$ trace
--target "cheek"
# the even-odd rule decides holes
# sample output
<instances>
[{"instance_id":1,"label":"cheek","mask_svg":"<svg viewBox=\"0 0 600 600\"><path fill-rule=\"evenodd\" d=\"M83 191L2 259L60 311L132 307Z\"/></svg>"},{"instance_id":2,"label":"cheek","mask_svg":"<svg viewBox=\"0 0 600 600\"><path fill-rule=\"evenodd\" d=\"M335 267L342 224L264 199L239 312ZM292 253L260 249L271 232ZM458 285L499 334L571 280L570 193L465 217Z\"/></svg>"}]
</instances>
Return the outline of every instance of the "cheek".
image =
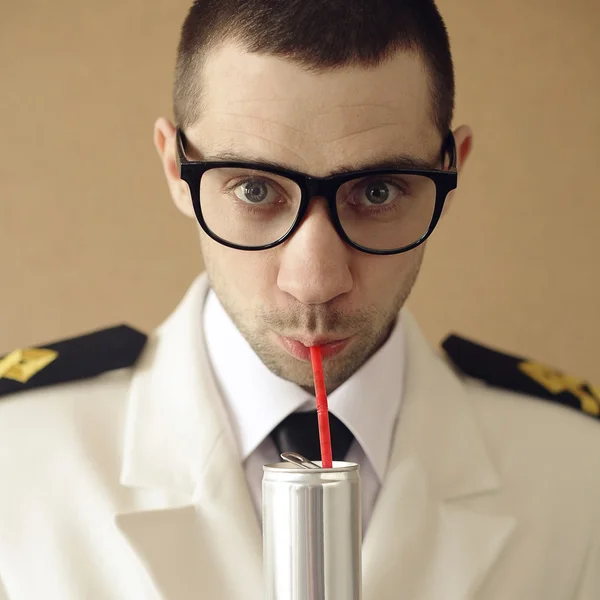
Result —
<instances>
[{"instance_id":1,"label":"cheek","mask_svg":"<svg viewBox=\"0 0 600 600\"><path fill-rule=\"evenodd\" d=\"M401 292L407 292L412 286L421 263L423 252L423 248L419 247L411 252L389 256L381 256L365 255L355 267L355 282L359 287L363 295L371 301L366 303L381 306L385 306L394 301Z\"/></svg>"},{"instance_id":2,"label":"cheek","mask_svg":"<svg viewBox=\"0 0 600 600\"><path fill-rule=\"evenodd\" d=\"M250 304L266 303L270 289L276 285L277 275L277 267L273 260L270 260L269 251L263 251L251 252L232 249L217 243L201 232L200 236L202 253L206 269L214 286L220 294L226 295L230 301L239 306L242 300L246 306Z\"/></svg>"}]
</instances>

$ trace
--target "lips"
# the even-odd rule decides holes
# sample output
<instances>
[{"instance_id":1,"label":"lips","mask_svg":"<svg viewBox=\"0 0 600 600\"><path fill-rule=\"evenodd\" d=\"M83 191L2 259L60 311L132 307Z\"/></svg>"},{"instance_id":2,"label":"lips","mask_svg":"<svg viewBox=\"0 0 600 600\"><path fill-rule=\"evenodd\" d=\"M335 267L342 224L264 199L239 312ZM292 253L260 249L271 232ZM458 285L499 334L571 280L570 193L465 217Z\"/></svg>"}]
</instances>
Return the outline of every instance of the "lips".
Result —
<instances>
[{"instance_id":1,"label":"lips","mask_svg":"<svg viewBox=\"0 0 600 600\"><path fill-rule=\"evenodd\" d=\"M311 340L306 339L302 341L293 338L281 336L277 336L280 345L290 354L299 360L306 361L310 361L310 347L318 345L321 349L321 354L324 359L335 356L343 351L351 340L351 337L335 340L328 340L325 338L315 338Z\"/></svg>"}]
</instances>

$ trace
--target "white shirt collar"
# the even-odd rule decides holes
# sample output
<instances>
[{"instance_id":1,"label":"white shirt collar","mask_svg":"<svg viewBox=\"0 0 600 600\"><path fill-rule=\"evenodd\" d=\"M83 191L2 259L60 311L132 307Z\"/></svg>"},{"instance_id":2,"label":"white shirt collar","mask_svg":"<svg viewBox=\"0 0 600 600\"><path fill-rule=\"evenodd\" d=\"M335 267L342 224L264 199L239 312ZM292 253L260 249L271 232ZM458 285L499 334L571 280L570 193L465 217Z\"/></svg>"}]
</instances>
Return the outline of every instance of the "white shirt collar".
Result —
<instances>
[{"instance_id":1,"label":"white shirt collar","mask_svg":"<svg viewBox=\"0 0 600 600\"><path fill-rule=\"evenodd\" d=\"M314 398L298 386L273 374L261 361L227 314L212 289L207 296L204 311L204 327L206 343L212 366L231 420L241 457L244 462L278 424L291 413L315 404ZM396 420L402 397L405 355L402 319L400 318L385 344L355 373L343 384L328 396L329 408L351 431L367 456L381 483L386 471Z\"/></svg>"}]
</instances>

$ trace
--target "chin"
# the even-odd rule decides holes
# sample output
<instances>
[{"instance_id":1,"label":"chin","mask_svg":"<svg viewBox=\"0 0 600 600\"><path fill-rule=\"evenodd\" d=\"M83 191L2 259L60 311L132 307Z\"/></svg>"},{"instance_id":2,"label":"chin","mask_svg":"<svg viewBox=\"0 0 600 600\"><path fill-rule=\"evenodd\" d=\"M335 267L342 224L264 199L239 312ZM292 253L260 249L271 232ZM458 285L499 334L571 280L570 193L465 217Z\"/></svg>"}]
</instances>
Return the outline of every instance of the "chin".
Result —
<instances>
[{"instance_id":1,"label":"chin","mask_svg":"<svg viewBox=\"0 0 600 600\"><path fill-rule=\"evenodd\" d=\"M269 370L282 379L289 381L303 388L312 388L314 384L312 369L310 363L304 363L288 356L282 356L277 360L271 360L267 361L261 358Z\"/></svg>"}]
</instances>

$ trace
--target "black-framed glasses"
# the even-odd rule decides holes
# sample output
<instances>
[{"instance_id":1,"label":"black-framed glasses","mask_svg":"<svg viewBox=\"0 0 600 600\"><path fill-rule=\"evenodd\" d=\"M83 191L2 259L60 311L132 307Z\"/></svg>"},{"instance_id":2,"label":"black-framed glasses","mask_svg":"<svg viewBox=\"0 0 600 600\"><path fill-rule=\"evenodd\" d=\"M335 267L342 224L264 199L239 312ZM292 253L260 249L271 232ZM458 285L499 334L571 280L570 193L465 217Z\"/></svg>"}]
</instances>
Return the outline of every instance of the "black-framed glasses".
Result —
<instances>
[{"instance_id":1,"label":"black-framed glasses","mask_svg":"<svg viewBox=\"0 0 600 600\"><path fill-rule=\"evenodd\" d=\"M176 128L177 162L181 179L188 184L195 213L201 228L215 241L232 248L252 251L272 248L289 239L299 227L313 197L326 198L331 221L339 236L352 247L369 254L388 255L409 251L422 243L430 236L439 220L447 194L457 187L456 149L453 135L450 131L441 148L441 165L448 163L447 170L420 168L389 168L355 171L319 178L266 163L226 161L191 161L186 157L184 132Z\"/></svg>"}]
</instances>

